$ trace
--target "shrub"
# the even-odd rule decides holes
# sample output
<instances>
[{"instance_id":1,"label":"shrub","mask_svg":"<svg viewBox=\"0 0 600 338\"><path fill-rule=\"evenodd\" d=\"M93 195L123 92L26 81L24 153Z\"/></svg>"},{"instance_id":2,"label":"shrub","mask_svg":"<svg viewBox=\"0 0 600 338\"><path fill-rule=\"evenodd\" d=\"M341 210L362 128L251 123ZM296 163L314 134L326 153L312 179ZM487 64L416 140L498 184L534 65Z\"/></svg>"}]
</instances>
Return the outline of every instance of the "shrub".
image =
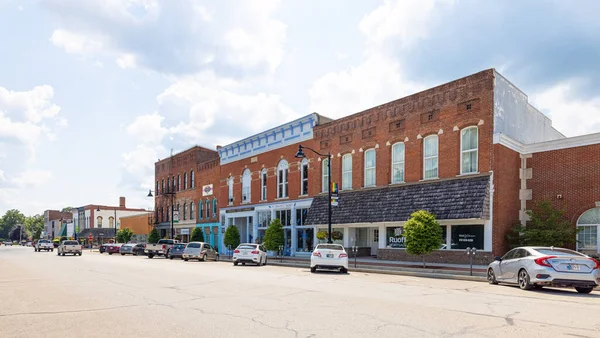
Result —
<instances>
[{"instance_id":1,"label":"shrub","mask_svg":"<svg viewBox=\"0 0 600 338\"><path fill-rule=\"evenodd\" d=\"M224 237L224 243L225 247L227 247L231 246L232 249L235 249L240 243L240 234L238 228L234 225L230 225L226 230Z\"/></svg>"},{"instance_id":2,"label":"shrub","mask_svg":"<svg viewBox=\"0 0 600 338\"><path fill-rule=\"evenodd\" d=\"M117 231L116 238L118 242L123 243L127 243L130 241L134 234L132 230L129 228L125 228Z\"/></svg>"},{"instance_id":3,"label":"shrub","mask_svg":"<svg viewBox=\"0 0 600 338\"><path fill-rule=\"evenodd\" d=\"M423 260L423 266L425 267L425 255L441 247L442 241L443 229L437 221L434 215L424 210L420 210L413 213L408 221L404 224L404 235L406 239L406 250L408 254L421 255Z\"/></svg>"},{"instance_id":4,"label":"shrub","mask_svg":"<svg viewBox=\"0 0 600 338\"><path fill-rule=\"evenodd\" d=\"M204 232L202 228L198 228L198 227L193 229L192 234L190 240L190 242L204 242Z\"/></svg>"},{"instance_id":5,"label":"shrub","mask_svg":"<svg viewBox=\"0 0 600 338\"><path fill-rule=\"evenodd\" d=\"M160 240L160 236L157 229L155 228L153 228L149 234L148 239L148 243L153 244L157 243Z\"/></svg>"},{"instance_id":6,"label":"shrub","mask_svg":"<svg viewBox=\"0 0 600 338\"><path fill-rule=\"evenodd\" d=\"M267 250L272 251L278 251L280 246L284 245L285 241L284 232L283 226L280 220L276 218L272 220L267 229L265 233L264 240L264 245Z\"/></svg>"}]
</instances>

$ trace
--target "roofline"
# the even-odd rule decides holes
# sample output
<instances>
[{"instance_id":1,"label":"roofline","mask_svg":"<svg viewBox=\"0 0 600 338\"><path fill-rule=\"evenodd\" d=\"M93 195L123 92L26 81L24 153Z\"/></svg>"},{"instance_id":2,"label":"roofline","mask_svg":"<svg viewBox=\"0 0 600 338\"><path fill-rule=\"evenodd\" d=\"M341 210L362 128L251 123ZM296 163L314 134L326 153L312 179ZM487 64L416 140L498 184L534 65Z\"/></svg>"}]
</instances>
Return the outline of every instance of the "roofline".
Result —
<instances>
[{"instance_id":1,"label":"roofline","mask_svg":"<svg viewBox=\"0 0 600 338\"><path fill-rule=\"evenodd\" d=\"M218 153L216 150L210 149L206 147L198 145L195 145L191 147L173 154L165 158L159 160L155 162L155 165L171 159L172 158L195 149L199 149L204 150L211 152L212 152L218 155Z\"/></svg>"},{"instance_id":2,"label":"roofline","mask_svg":"<svg viewBox=\"0 0 600 338\"><path fill-rule=\"evenodd\" d=\"M588 134L560 139L530 144L524 144L504 134L500 133L493 134L493 144L500 144L508 148L521 154L529 154L566 149L583 146L594 145L600 144L600 132L598 133Z\"/></svg>"},{"instance_id":3,"label":"roofline","mask_svg":"<svg viewBox=\"0 0 600 338\"><path fill-rule=\"evenodd\" d=\"M147 213L147 210L142 208L125 208L114 206L99 205L93 204L89 204L81 207L79 207L76 209L83 208L85 212L85 210L94 209L99 209L97 208L109 210L126 211L146 211Z\"/></svg>"}]
</instances>

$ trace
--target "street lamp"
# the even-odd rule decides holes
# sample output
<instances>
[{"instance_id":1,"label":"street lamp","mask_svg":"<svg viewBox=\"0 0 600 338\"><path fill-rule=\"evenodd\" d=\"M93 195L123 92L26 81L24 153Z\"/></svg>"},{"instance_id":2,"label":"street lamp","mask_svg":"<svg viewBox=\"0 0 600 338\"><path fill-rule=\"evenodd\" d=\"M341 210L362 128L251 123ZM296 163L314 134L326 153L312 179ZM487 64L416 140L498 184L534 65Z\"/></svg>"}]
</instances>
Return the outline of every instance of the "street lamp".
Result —
<instances>
[{"instance_id":1,"label":"street lamp","mask_svg":"<svg viewBox=\"0 0 600 338\"><path fill-rule=\"evenodd\" d=\"M327 243L333 243L332 238L332 204L331 199L332 195L331 186L331 153L322 154L308 147L300 145L299 146L298 150L295 156L297 158L307 158L303 150L303 149L307 149L311 151L321 157L327 157L328 169L328 201L329 199L328 206L328 238Z\"/></svg>"},{"instance_id":2,"label":"street lamp","mask_svg":"<svg viewBox=\"0 0 600 338\"><path fill-rule=\"evenodd\" d=\"M166 196L170 196L171 198L171 215L170 220L171 234L170 238L175 240L174 229L174 198L176 194L174 185L172 184L167 184L167 191L164 191L164 187L160 195ZM153 197L152 190L149 190L147 197ZM167 182L171 182L171 178L169 177L167 181ZM155 191L156 195L159 196L159 192Z\"/></svg>"},{"instance_id":3,"label":"street lamp","mask_svg":"<svg viewBox=\"0 0 600 338\"><path fill-rule=\"evenodd\" d=\"M117 236L117 225L116 227L117 218L116 207L114 210L114 222L113 226L114 224L115 234L115 243L117 242L116 239L117 239L116 234ZM98 206L96 211L99 212L100 212L100 207Z\"/></svg>"}]
</instances>

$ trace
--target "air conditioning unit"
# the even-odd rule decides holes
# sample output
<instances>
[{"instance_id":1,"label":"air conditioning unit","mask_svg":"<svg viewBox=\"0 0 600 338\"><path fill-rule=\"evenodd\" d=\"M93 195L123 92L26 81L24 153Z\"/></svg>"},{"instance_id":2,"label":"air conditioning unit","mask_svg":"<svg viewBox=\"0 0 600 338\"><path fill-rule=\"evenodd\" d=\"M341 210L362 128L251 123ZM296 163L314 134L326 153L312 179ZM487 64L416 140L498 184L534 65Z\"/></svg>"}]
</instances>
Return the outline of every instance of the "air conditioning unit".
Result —
<instances>
[{"instance_id":1,"label":"air conditioning unit","mask_svg":"<svg viewBox=\"0 0 600 338\"><path fill-rule=\"evenodd\" d=\"M230 203L233 202L233 198L229 198L229 201Z\"/></svg>"},{"instance_id":2,"label":"air conditioning unit","mask_svg":"<svg viewBox=\"0 0 600 338\"><path fill-rule=\"evenodd\" d=\"M246 201L247 197L248 196L243 196L243 200Z\"/></svg>"}]
</instances>

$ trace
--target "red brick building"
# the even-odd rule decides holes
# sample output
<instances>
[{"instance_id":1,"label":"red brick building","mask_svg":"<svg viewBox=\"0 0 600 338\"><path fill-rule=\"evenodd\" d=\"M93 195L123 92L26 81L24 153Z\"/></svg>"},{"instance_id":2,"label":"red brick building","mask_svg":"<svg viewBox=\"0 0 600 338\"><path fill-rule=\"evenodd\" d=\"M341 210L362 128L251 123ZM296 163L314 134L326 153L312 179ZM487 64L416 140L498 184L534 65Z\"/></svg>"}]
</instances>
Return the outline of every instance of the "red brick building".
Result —
<instances>
[{"instance_id":1,"label":"red brick building","mask_svg":"<svg viewBox=\"0 0 600 338\"><path fill-rule=\"evenodd\" d=\"M173 234L184 242L188 242L193 229L198 226L202 226L209 237L207 240L216 241L213 237L218 234L217 211L218 197L213 188L218 184L219 168L218 163L219 157L217 151L198 146L189 149L155 163L155 225L162 237L171 237L171 220L173 220Z\"/></svg>"}]
</instances>

